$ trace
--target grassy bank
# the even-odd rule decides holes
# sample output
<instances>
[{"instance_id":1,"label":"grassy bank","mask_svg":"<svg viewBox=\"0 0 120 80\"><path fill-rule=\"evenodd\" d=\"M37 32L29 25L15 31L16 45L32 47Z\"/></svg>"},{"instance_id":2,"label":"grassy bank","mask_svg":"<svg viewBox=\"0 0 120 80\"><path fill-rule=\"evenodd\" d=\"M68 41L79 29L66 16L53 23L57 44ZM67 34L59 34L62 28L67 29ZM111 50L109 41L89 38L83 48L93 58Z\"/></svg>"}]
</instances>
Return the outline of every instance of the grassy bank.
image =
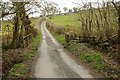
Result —
<instances>
[{"instance_id":1,"label":"grassy bank","mask_svg":"<svg viewBox=\"0 0 120 80\"><path fill-rule=\"evenodd\" d=\"M35 36L33 40L29 45L28 47L24 48L14 49L10 49L6 51L4 49L2 53L3 55L3 65L1 66L5 67L3 69L3 79L7 79L6 80L9 78L29 78L31 77L32 67L33 66L32 63L36 63L34 61L37 55L38 46L40 42L42 36L41 31L38 31L36 36ZM40 19L42 20L36 25L40 25L41 23L44 19ZM34 21L32 20L34 24L35 20Z\"/></svg>"},{"instance_id":2,"label":"grassy bank","mask_svg":"<svg viewBox=\"0 0 120 80\"><path fill-rule=\"evenodd\" d=\"M64 35L62 33L61 35L57 34L51 30L49 31L51 32L54 37L55 35L55 37L61 44L65 45L66 44Z\"/></svg>"},{"instance_id":3,"label":"grassy bank","mask_svg":"<svg viewBox=\"0 0 120 80\"><path fill-rule=\"evenodd\" d=\"M36 51L38 48L39 43L41 39L41 35L42 37L41 32L39 32L35 38L34 39L34 40L29 47L29 48L26 49L24 53L22 53L20 57L16 58L17 62L21 62L20 63L16 63L9 71L8 76L8 78L27 78L31 77L29 76L31 72L31 64L34 60L35 56L37 56Z\"/></svg>"},{"instance_id":4,"label":"grassy bank","mask_svg":"<svg viewBox=\"0 0 120 80\"><path fill-rule=\"evenodd\" d=\"M113 66L107 62L105 58L99 53L93 49L85 45L88 45L85 43L70 43L69 46L66 47L71 50L74 54L75 55L80 59L84 61L85 63L89 64L92 68L96 69L96 71L101 73L105 76L109 78L117 78L118 77L118 73L117 69L119 69L117 67Z\"/></svg>"}]
</instances>

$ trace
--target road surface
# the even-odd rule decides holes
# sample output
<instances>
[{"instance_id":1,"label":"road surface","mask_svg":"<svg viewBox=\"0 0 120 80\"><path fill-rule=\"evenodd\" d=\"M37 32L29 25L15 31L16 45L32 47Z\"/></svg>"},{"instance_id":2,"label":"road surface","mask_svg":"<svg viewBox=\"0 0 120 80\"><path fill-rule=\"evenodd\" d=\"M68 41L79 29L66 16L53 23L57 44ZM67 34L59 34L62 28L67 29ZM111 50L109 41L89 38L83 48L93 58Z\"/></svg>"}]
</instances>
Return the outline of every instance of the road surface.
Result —
<instances>
[{"instance_id":1,"label":"road surface","mask_svg":"<svg viewBox=\"0 0 120 80\"><path fill-rule=\"evenodd\" d=\"M67 54L71 53L65 49L59 43L50 33L47 29L46 26L46 22L44 21L41 25L42 37L42 41L38 49L40 55L36 63L35 68L35 72L34 76L37 78L93 78L97 77L93 74L97 74L92 71L91 71L86 67L81 64L79 64L72 58Z\"/></svg>"}]
</instances>

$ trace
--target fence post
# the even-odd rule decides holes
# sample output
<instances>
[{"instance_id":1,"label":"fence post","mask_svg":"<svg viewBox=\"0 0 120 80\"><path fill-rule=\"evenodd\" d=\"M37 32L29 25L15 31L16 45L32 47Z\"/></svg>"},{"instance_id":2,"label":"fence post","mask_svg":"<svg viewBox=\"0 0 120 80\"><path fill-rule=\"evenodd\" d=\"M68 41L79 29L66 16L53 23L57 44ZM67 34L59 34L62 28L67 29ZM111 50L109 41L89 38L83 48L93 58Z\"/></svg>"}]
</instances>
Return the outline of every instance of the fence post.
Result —
<instances>
[{"instance_id":1,"label":"fence post","mask_svg":"<svg viewBox=\"0 0 120 80\"><path fill-rule=\"evenodd\" d=\"M79 34L79 42L81 42L81 36Z\"/></svg>"},{"instance_id":2,"label":"fence post","mask_svg":"<svg viewBox=\"0 0 120 80\"><path fill-rule=\"evenodd\" d=\"M69 37L71 37L67 34L65 34L65 42L68 43L69 43Z\"/></svg>"},{"instance_id":3,"label":"fence post","mask_svg":"<svg viewBox=\"0 0 120 80\"><path fill-rule=\"evenodd\" d=\"M72 36L72 39L76 40L76 34L75 32Z\"/></svg>"},{"instance_id":4,"label":"fence post","mask_svg":"<svg viewBox=\"0 0 120 80\"><path fill-rule=\"evenodd\" d=\"M95 42L95 37L93 37L93 42Z\"/></svg>"}]
</instances>

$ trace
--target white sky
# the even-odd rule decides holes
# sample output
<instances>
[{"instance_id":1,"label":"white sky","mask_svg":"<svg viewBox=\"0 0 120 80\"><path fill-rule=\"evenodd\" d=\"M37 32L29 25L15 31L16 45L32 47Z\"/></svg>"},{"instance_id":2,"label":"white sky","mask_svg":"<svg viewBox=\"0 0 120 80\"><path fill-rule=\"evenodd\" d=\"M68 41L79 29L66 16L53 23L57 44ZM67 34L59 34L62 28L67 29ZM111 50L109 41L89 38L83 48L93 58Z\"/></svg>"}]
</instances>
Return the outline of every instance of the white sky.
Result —
<instances>
[{"instance_id":1,"label":"white sky","mask_svg":"<svg viewBox=\"0 0 120 80\"><path fill-rule=\"evenodd\" d=\"M93 2L94 3L98 1L100 2L105 1L113 1L111 0L45 0L47 1L51 1L57 3L62 10L63 7L67 7L68 9L72 9L73 7L77 7L79 5L75 4L76 3L78 3L82 5L83 3L82 2L86 3L87 2ZM5 2L10 0L3 0ZM24 0L27 1L33 1L31 0ZM113 0L116 1L120 1L120 0ZM17 1L17 0L13 0L16 1ZM39 1L41 0L36 0ZM75 3L73 3L74 1ZM18 0L19 1L21 0Z\"/></svg>"},{"instance_id":2,"label":"white sky","mask_svg":"<svg viewBox=\"0 0 120 80\"><path fill-rule=\"evenodd\" d=\"M67 7L68 9L72 9L73 7L77 7L79 5L75 4L76 3L78 3L82 5L84 4L82 2L86 3L87 2L94 2L92 3L98 2L96 1L102 2L103 0L46 0L46 1L50 1L54 2L58 4L58 7L60 7L63 13L63 7ZM33 15L30 16L39 16L41 14L37 13L36 15L36 13ZM111 0L105 0L103 1L113 1ZM5 2L10 0L3 0ZM113 0L115 1L120 1L120 0ZM30 1L32 0L28 0ZM36 0L38 1L40 0ZM17 0L15 0L15 1L16 1ZM20 1L21 0L19 0L19 1ZM74 3L73 3L73 2L74 2Z\"/></svg>"},{"instance_id":3,"label":"white sky","mask_svg":"<svg viewBox=\"0 0 120 80\"><path fill-rule=\"evenodd\" d=\"M82 2L86 3L87 2L93 2L94 3L98 1L100 2L104 1L102 0L49 0L56 3L60 6L59 7L63 8L64 7L68 7L70 9L74 8L72 7L77 7L79 5L75 4L76 3L78 3L82 5L84 4ZM105 1L113 1L111 0L104 0ZM113 0L115 1L120 1L120 0ZM73 3L74 1L75 3Z\"/></svg>"},{"instance_id":4,"label":"white sky","mask_svg":"<svg viewBox=\"0 0 120 80\"><path fill-rule=\"evenodd\" d=\"M78 7L78 4L75 4L75 3L79 3L80 5L83 5L83 3L91 2L94 3L98 1L98 2L102 2L103 0L47 0L47 1L51 1L54 2L58 4L58 7L60 7L62 12L65 12L63 11L63 7L67 7L68 9L72 9L73 7ZM104 0L104 1L112 1L112 0ZM120 1L120 0L114 0L114 1ZM38 0L39 1L39 0ZM80 6L79 7L80 7Z\"/></svg>"},{"instance_id":5,"label":"white sky","mask_svg":"<svg viewBox=\"0 0 120 80\"><path fill-rule=\"evenodd\" d=\"M60 6L59 7L63 8L64 7L68 7L69 9L73 9L72 8L77 6L78 5L73 3L73 2L77 2L80 3L80 0L51 0L51 1L56 3Z\"/></svg>"}]
</instances>

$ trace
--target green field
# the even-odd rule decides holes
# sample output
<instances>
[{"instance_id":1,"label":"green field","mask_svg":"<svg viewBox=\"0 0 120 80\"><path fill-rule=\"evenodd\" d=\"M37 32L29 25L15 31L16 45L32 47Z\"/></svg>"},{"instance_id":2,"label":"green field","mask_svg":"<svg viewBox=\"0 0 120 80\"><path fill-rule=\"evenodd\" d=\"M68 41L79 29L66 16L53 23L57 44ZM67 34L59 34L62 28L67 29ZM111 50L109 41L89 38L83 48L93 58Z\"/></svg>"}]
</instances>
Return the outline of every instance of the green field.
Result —
<instances>
[{"instance_id":1,"label":"green field","mask_svg":"<svg viewBox=\"0 0 120 80\"><path fill-rule=\"evenodd\" d=\"M59 15L61 16L56 16L51 19L50 20L57 25L64 26L68 26L69 27L73 26L77 26L78 22L75 21L76 17L76 15Z\"/></svg>"},{"instance_id":2,"label":"green field","mask_svg":"<svg viewBox=\"0 0 120 80\"><path fill-rule=\"evenodd\" d=\"M9 33L13 32L13 23L14 25L13 21L2 21L2 35L6 35L8 31ZM33 26L35 22L37 19L38 18L30 18L31 24ZM9 27L10 28L7 27L8 25Z\"/></svg>"}]
</instances>

